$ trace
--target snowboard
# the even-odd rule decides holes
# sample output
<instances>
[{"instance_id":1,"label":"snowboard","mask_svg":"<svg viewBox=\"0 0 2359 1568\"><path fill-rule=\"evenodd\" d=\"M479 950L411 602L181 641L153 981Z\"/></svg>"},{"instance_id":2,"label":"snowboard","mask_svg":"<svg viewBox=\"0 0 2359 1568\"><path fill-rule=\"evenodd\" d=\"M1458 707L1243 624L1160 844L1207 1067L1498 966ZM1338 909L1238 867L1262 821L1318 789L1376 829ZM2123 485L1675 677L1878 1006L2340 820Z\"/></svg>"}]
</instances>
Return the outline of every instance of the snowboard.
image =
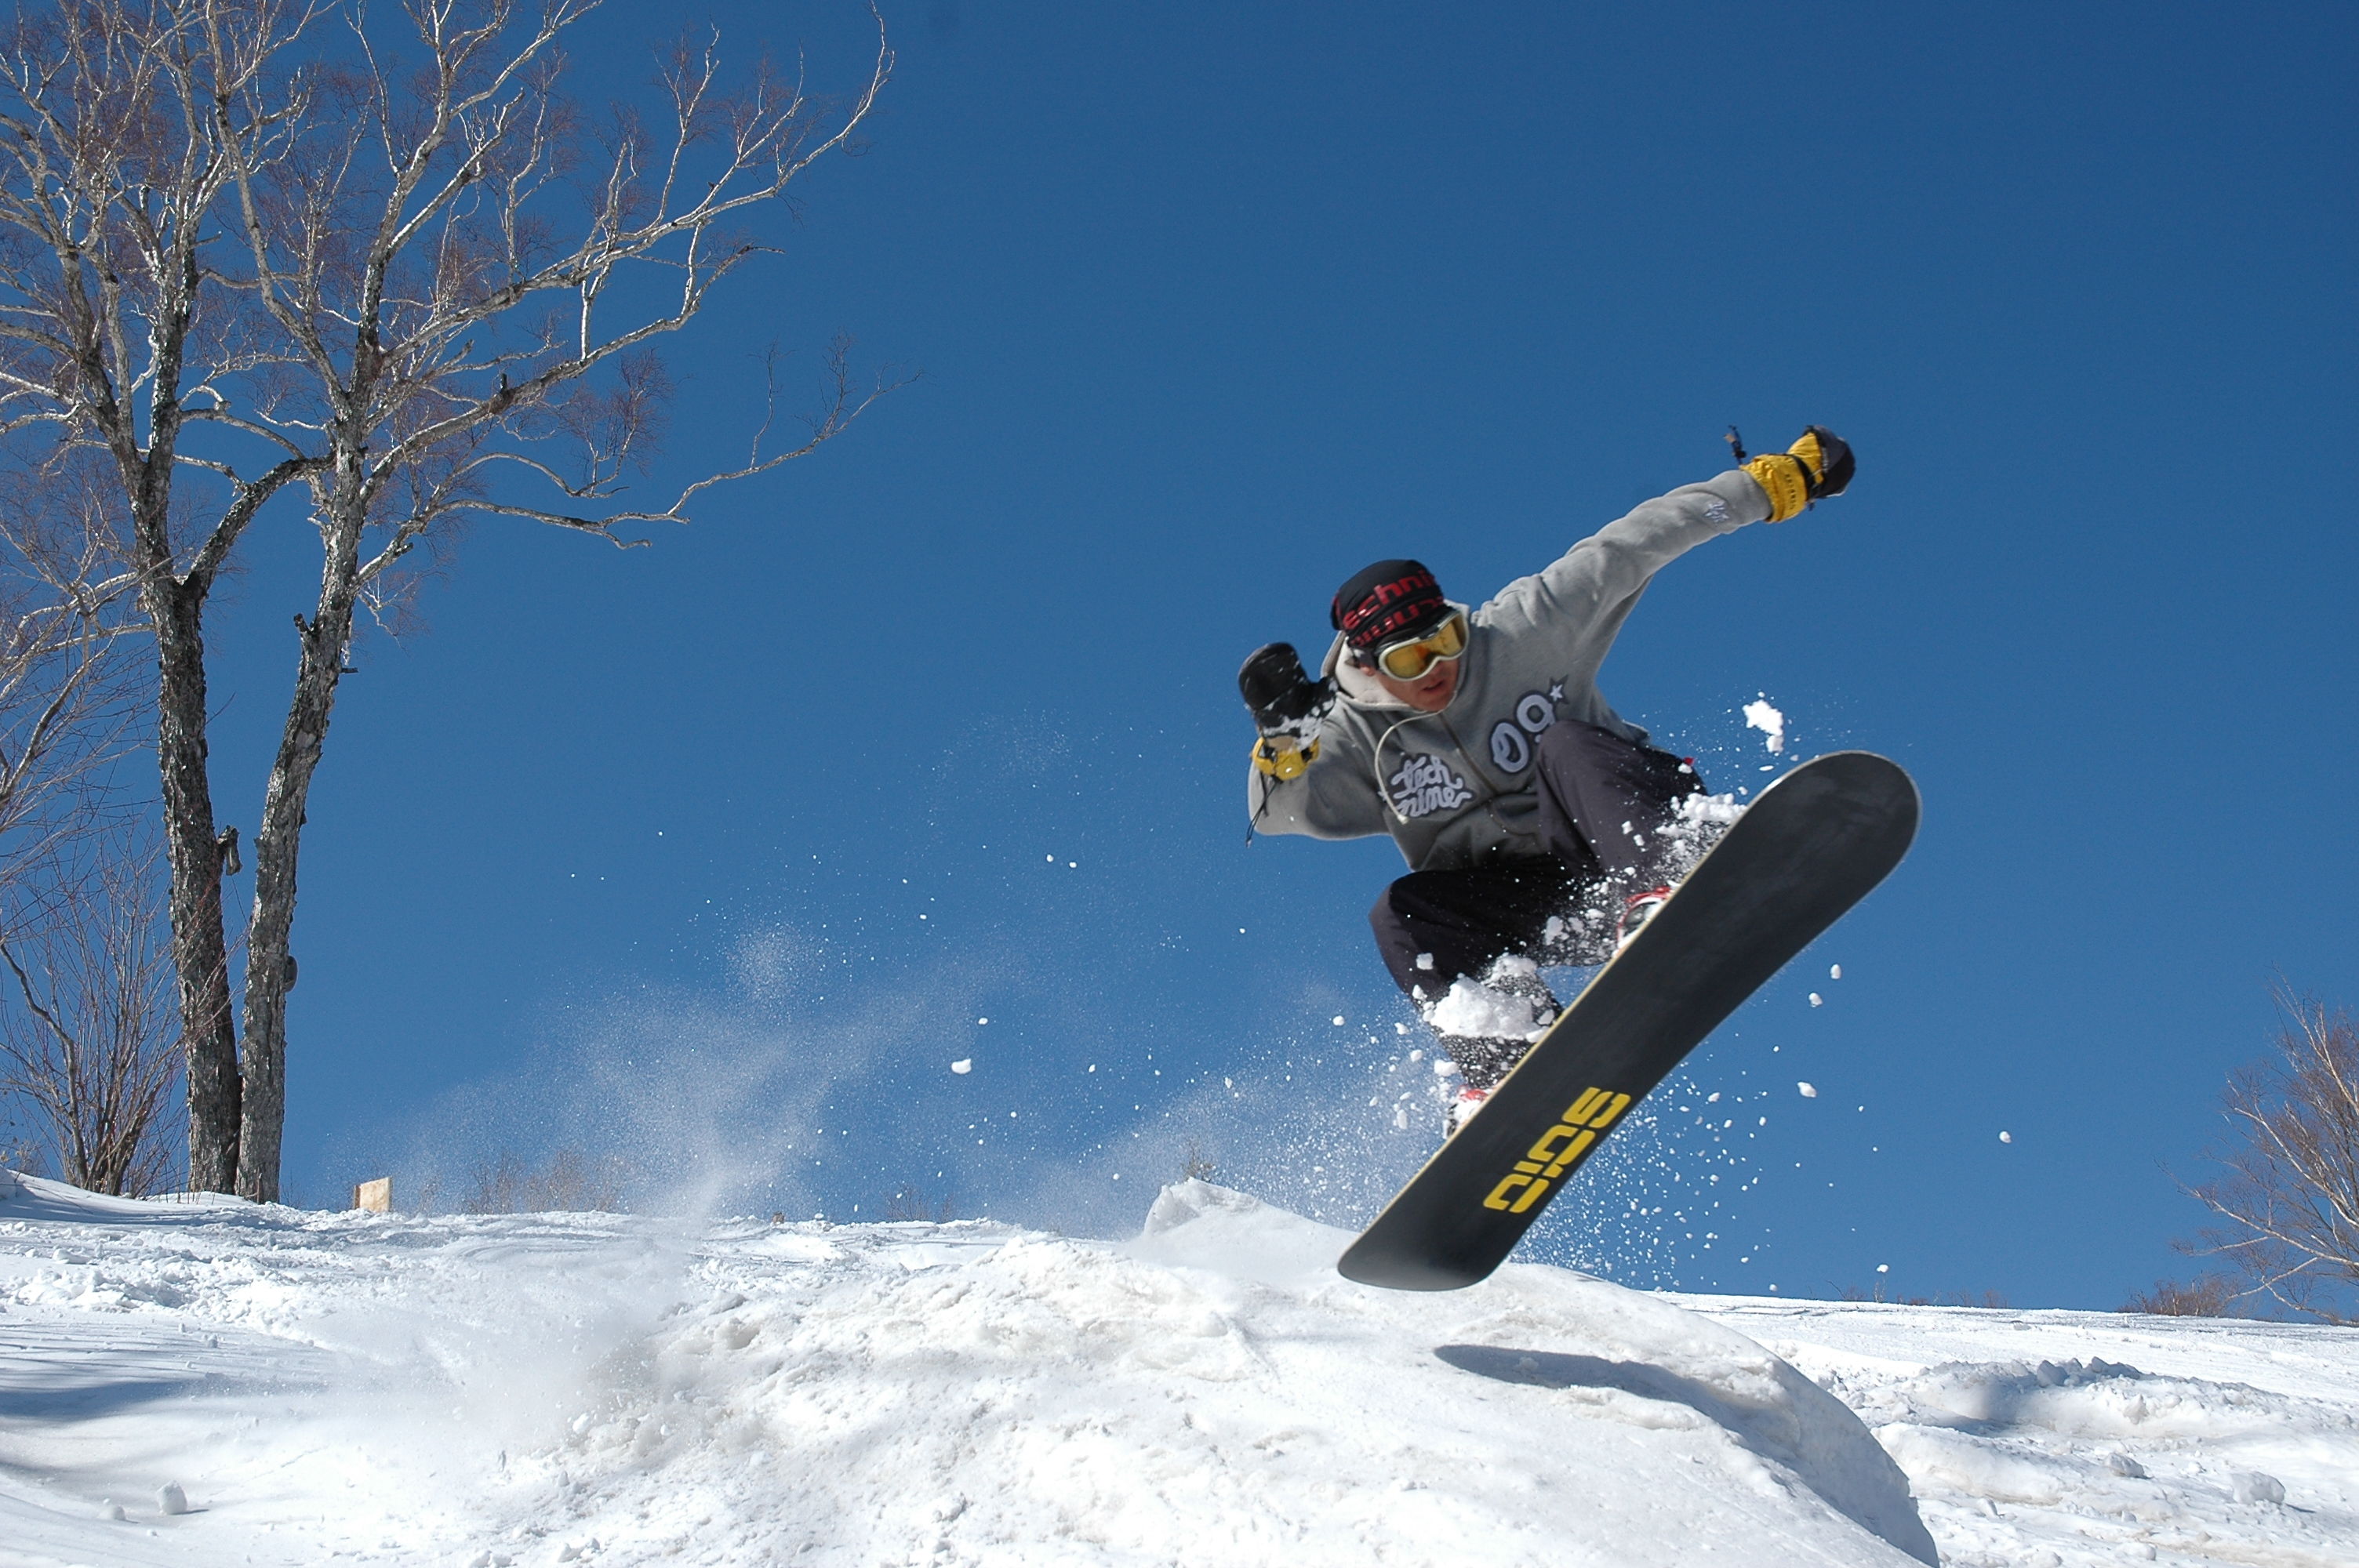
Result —
<instances>
[{"instance_id":1,"label":"snowboard","mask_svg":"<svg viewBox=\"0 0 2359 1568\"><path fill-rule=\"evenodd\" d=\"M1913 782L1897 764L1872 753L1847 751L1818 758L1790 771L1760 795L1487 1098L1482 1109L1443 1144L1337 1262L1340 1273L1357 1282L1408 1291L1460 1289L1485 1279L1627 1113L1749 996L1876 885L1900 861L1916 832L1919 803Z\"/></svg>"}]
</instances>

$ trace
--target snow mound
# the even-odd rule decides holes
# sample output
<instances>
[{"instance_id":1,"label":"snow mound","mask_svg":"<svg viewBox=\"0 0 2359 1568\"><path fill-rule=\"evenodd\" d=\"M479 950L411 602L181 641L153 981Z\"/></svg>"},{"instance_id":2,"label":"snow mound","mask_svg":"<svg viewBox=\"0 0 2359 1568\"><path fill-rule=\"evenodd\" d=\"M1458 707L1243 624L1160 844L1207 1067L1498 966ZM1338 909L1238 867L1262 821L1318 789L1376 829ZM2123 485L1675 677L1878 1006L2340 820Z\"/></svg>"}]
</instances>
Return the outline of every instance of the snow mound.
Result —
<instances>
[{"instance_id":1,"label":"snow mound","mask_svg":"<svg viewBox=\"0 0 2359 1568\"><path fill-rule=\"evenodd\" d=\"M546 1461L600 1499L570 1528L652 1553L689 1518L730 1509L732 1539L780 1557L808 1550L820 1561L1351 1563L1538 1562L1577 1545L1614 1562L1896 1563L1933 1558L1899 1472L1843 1405L1736 1334L1612 1285L1537 1268L1450 1301L1366 1291L1332 1272L1348 1235L1198 1181L1160 1194L1137 1240L1123 1247L984 1227L919 1227L830 1232L841 1249L825 1266L733 1275L711 1300L683 1308L650 1348L644 1379L618 1390ZM766 1527L729 1506L756 1475L789 1493L788 1524ZM919 1271L886 1265L897 1252L964 1234L966 1254Z\"/></svg>"},{"instance_id":2,"label":"snow mound","mask_svg":"<svg viewBox=\"0 0 2359 1568\"><path fill-rule=\"evenodd\" d=\"M1976 1497L2012 1502L2054 1505L2082 1492L2096 1478L2090 1466L2065 1461L2020 1444L1954 1431L1895 1422L1877 1428L1876 1437L1916 1483L1934 1485Z\"/></svg>"},{"instance_id":3,"label":"snow mound","mask_svg":"<svg viewBox=\"0 0 2359 1568\"><path fill-rule=\"evenodd\" d=\"M313 1563L336 1555L434 1563L1550 1563L1900 1564L1934 1559L1899 1469L1843 1404L1745 1336L1672 1303L1556 1269L1514 1266L1478 1289L1440 1296L1373 1292L1332 1272L1347 1236L1233 1192L1191 1181L1163 1191L1136 1240L1115 1245L972 1222L833 1227L549 1215L427 1219L190 1205L112 1206L60 1189L0 1199L0 1532L28 1562ZM160 1510L163 1486L183 1487L189 1513Z\"/></svg>"},{"instance_id":4,"label":"snow mound","mask_svg":"<svg viewBox=\"0 0 2359 1568\"><path fill-rule=\"evenodd\" d=\"M1891 1386L1882 1401L1907 1418L1877 1426L1875 1435L1920 1490L2138 1519L2247 1505L2282 1506L2288 1491L2271 1469L2341 1469L2359 1455L2359 1427L2348 1411L2240 1384L2147 1375L2133 1366L2093 1359L1943 1363ZM2307 1502L2329 1501L2352 1524L2340 1487L2323 1498L2314 1490Z\"/></svg>"},{"instance_id":5,"label":"snow mound","mask_svg":"<svg viewBox=\"0 0 2359 1568\"><path fill-rule=\"evenodd\" d=\"M1338 1287L1332 1266L1352 1236L1194 1180L1163 1190L1133 1251L1164 1261L1299 1289L1319 1314L1365 1322L1372 1338L1420 1347L1435 1329L1479 1340L1436 1345L1432 1359L1488 1381L1571 1395L1516 1407L1519 1422L1563 1423L1538 1445L1556 1453L1593 1436L1597 1419L1627 1421L1652 1430L1709 1433L1763 1465L1734 1464L1752 1483L1766 1471L1784 1488L1803 1487L1869 1530L1930 1562L1933 1554L1901 1479L1847 1407L1745 1336L1655 1298L1561 1269L1511 1265L1489 1284L1459 1295L1441 1297ZM1413 1348L1391 1387L1435 1380ZM1430 1392L1439 1405L1467 1386L1444 1377Z\"/></svg>"},{"instance_id":6,"label":"snow mound","mask_svg":"<svg viewBox=\"0 0 2359 1568\"><path fill-rule=\"evenodd\" d=\"M2074 1358L2064 1362L1942 1363L1902 1385L1897 1391L1914 1403L1971 1422L2041 1428L2065 1436L2219 1438L2252 1433L2283 1418L2285 1400L2248 1387L2148 1376L2127 1365Z\"/></svg>"}]
</instances>

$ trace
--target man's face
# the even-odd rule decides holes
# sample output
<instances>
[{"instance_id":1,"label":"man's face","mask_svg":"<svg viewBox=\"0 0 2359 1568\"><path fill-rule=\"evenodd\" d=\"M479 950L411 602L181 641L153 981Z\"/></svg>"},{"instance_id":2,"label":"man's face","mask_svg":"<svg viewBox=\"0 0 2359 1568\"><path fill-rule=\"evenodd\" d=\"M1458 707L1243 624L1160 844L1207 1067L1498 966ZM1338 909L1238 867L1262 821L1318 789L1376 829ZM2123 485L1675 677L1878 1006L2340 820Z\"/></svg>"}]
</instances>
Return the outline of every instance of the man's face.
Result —
<instances>
[{"instance_id":1,"label":"man's face","mask_svg":"<svg viewBox=\"0 0 2359 1568\"><path fill-rule=\"evenodd\" d=\"M1423 676L1415 680L1403 680L1391 676L1376 666L1364 666L1379 685L1394 700L1423 712L1440 712L1454 697L1462 660L1452 658L1435 661Z\"/></svg>"}]
</instances>

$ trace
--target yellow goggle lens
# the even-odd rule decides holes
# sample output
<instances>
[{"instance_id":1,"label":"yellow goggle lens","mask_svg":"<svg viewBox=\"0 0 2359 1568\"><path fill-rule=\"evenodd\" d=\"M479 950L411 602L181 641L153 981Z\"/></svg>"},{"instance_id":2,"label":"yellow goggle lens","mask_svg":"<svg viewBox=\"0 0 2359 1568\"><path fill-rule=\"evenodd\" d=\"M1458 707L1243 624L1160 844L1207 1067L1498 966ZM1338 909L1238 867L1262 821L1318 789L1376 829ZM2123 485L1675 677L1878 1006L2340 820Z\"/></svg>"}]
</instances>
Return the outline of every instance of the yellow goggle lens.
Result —
<instances>
[{"instance_id":1,"label":"yellow goggle lens","mask_svg":"<svg viewBox=\"0 0 2359 1568\"><path fill-rule=\"evenodd\" d=\"M1467 645L1467 624L1463 614L1455 614L1427 635L1382 648L1377 654L1378 666L1386 674L1400 680L1414 680L1422 677L1435 662L1460 657Z\"/></svg>"}]
</instances>

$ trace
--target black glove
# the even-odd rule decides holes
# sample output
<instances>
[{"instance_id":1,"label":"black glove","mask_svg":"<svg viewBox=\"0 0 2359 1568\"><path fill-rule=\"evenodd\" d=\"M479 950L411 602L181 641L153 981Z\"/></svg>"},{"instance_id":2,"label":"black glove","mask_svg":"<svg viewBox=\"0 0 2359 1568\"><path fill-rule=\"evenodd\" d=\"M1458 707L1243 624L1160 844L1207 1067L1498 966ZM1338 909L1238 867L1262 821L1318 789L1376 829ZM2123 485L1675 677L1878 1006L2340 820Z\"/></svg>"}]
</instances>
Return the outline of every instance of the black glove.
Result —
<instances>
[{"instance_id":1,"label":"black glove","mask_svg":"<svg viewBox=\"0 0 2359 1568\"><path fill-rule=\"evenodd\" d=\"M1289 643L1277 643L1258 648L1245 660L1238 675L1239 690L1262 735L1303 734L1313 727L1310 721L1323 713L1333 698L1332 682L1310 680L1295 648Z\"/></svg>"},{"instance_id":2,"label":"black glove","mask_svg":"<svg viewBox=\"0 0 2359 1568\"><path fill-rule=\"evenodd\" d=\"M1856 462L1846 442L1825 427L1813 425L1784 454L1768 454L1754 458L1744 466L1768 495L1772 507L1769 522L1780 522L1798 514L1817 500L1842 493L1854 477Z\"/></svg>"},{"instance_id":3,"label":"black glove","mask_svg":"<svg viewBox=\"0 0 2359 1568\"><path fill-rule=\"evenodd\" d=\"M1803 460L1806 468L1812 470L1810 496L1812 501L1843 493L1855 473L1855 461L1850 448L1843 438L1822 427L1812 424L1788 451Z\"/></svg>"}]
</instances>

